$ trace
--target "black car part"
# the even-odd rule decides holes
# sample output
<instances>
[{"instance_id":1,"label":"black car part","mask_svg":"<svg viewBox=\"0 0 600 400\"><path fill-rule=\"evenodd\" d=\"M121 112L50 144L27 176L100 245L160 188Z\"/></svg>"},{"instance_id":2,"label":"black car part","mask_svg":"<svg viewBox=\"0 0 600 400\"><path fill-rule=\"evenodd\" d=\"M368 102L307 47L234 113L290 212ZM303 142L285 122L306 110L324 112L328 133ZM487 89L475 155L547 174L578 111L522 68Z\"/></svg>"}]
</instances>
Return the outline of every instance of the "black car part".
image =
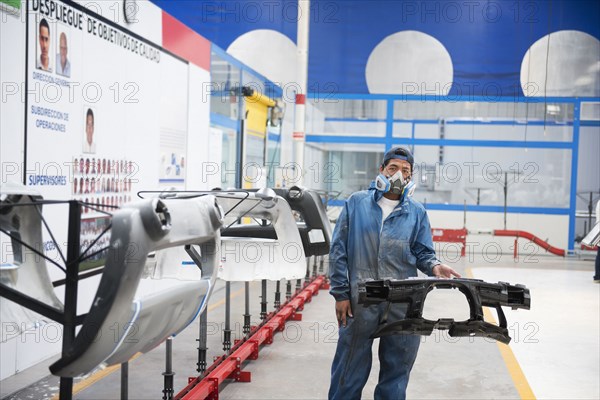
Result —
<instances>
[{"instance_id":1,"label":"black car part","mask_svg":"<svg viewBox=\"0 0 600 400\"><path fill-rule=\"evenodd\" d=\"M501 306L508 306L514 309L530 309L530 292L523 284L512 285L506 282L490 283L475 279L462 279L412 278L403 280L372 280L360 282L358 286L359 303L366 306L388 301L388 307L373 338L395 334L407 334L430 335L434 329L448 330L451 337L474 336L479 336L492 338L506 344L512 340L508 334L507 322ZM464 294L470 307L470 319L463 321L456 321L451 318L442 318L435 321L423 318L423 311L426 295L435 288L446 289L458 289ZM387 321L390 308L392 303L406 303L408 307L405 318L397 321ZM493 307L498 311L499 326L485 321L482 306Z\"/></svg>"},{"instance_id":2,"label":"black car part","mask_svg":"<svg viewBox=\"0 0 600 400\"><path fill-rule=\"evenodd\" d=\"M330 245L332 234L331 227L321 197L314 191L294 186L289 188L278 188L272 189L277 195L283 197L289 204L292 210L298 213L301 221L297 221L297 225L300 235L306 257L317 255L324 255L329 253ZM221 231L222 236L263 238L276 239L277 237L274 227L270 225L238 225L225 228ZM249 191L256 191L256 189L250 189Z\"/></svg>"}]
</instances>

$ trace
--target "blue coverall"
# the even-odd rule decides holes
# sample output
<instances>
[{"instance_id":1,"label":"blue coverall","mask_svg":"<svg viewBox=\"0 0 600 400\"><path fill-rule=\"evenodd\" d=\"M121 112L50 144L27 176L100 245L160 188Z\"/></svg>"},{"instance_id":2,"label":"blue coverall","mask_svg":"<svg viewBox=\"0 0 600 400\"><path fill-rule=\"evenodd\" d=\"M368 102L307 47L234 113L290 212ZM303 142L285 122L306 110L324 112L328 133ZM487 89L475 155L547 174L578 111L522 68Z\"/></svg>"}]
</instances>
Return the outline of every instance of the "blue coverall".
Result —
<instances>
[{"instance_id":1,"label":"blue coverall","mask_svg":"<svg viewBox=\"0 0 600 400\"><path fill-rule=\"evenodd\" d=\"M372 347L373 339L369 338L376 329L388 304L383 303L366 307L358 304L357 284L360 280L389 278L402 279L417 276L417 268L431 277L433 267L440 263L433 248L430 225L424 206L405 195L382 225L382 211L377 202L384 193L371 189L354 193L346 202L335 226L330 252L330 271L331 293L337 301L351 299L353 318L348 318L346 327L340 326L337 348L333 362L329 400L344 400L359 399L370 372L372 361ZM405 399L409 375L417 355L420 337L415 335L393 335L380 338L379 351L380 368L379 381L375 391L375 400ZM393 304L387 319L391 321L404 318L406 304Z\"/></svg>"}]
</instances>

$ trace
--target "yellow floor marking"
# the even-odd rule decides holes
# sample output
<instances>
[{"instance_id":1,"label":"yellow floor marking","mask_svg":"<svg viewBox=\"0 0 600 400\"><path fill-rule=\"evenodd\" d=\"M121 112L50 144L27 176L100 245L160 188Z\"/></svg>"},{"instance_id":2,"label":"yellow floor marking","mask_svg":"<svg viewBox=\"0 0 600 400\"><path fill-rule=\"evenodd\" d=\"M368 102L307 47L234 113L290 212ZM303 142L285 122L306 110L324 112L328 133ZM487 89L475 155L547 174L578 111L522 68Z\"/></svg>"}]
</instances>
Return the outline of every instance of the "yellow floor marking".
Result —
<instances>
[{"instance_id":1,"label":"yellow floor marking","mask_svg":"<svg viewBox=\"0 0 600 400\"><path fill-rule=\"evenodd\" d=\"M86 389L97 382L106 377L110 375L120 369L120 363L106 368L101 370L78 382L73 385L72 394L74 395ZM130 362L134 360L139 357L143 353L137 353L128 361ZM59 393L56 393L50 400L59 400Z\"/></svg>"},{"instance_id":2,"label":"yellow floor marking","mask_svg":"<svg viewBox=\"0 0 600 400\"><path fill-rule=\"evenodd\" d=\"M496 343L510 375L521 399L525 400L535 400L536 398L519 364L510 346L497 341ZM483 307L484 315L485 320L491 323L498 324L494 316L487 307ZM473 274L471 268L466 268L466 276L469 278L473 278Z\"/></svg>"}]
</instances>

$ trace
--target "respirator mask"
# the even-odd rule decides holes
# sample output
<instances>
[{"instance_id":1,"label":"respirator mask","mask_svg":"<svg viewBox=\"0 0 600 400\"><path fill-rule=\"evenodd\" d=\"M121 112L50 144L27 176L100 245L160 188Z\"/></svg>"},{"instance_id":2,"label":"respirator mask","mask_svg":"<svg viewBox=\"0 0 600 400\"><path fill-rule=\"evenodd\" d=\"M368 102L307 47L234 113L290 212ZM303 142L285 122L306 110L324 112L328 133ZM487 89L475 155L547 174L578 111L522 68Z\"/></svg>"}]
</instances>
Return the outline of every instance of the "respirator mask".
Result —
<instances>
[{"instance_id":1,"label":"respirator mask","mask_svg":"<svg viewBox=\"0 0 600 400\"><path fill-rule=\"evenodd\" d=\"M415 183L408 176L405 180L401 168L391 176L387 176L381 173L375 178L375 188L379 191L385 193L390 193L403 196L412 196L416 187ZM414 162L414 158L408 149L401 147L394 147L385 153L380 171L383 171L389 160L396 159L403 160L409 163L412 171Z\"/></svg>"},{"instance_id":2,"label":"respirator mask","mask_svg":"<svg viewBox=\"0 0 600 400\"><path fill-rule=\"evenodd\" d=\"M388 178L384 174L380 174L376 177L375 181L375 185L376 189L384 193L388 192L401 195L405 189L414 189L414 183L407 179L406 181L404 178L401 170L398 170L395 174Z\"/></svg>"}]
</instances>

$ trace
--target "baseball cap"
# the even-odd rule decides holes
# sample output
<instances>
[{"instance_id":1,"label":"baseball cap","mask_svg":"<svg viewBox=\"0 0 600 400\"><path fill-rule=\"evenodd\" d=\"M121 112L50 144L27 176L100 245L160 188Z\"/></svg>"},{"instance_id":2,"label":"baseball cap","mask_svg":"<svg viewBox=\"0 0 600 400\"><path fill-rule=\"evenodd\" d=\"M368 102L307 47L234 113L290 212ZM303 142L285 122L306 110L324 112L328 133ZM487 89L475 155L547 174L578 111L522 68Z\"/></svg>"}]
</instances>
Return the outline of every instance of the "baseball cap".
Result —
<instances>
[{"instance_id":1,"label":"baseball cap","mask_svg":"<svg viewBox=\"0 0 600 400\"><path fill-rule=\"evenodd\" d=\"M382 165L386 165L387 162L392 159L398 159L407 161L410 165L412 171L414 168L414 158L411 152L407 149L403 147L394 147L385 153Z\"/></svg>"}]
</instances>

